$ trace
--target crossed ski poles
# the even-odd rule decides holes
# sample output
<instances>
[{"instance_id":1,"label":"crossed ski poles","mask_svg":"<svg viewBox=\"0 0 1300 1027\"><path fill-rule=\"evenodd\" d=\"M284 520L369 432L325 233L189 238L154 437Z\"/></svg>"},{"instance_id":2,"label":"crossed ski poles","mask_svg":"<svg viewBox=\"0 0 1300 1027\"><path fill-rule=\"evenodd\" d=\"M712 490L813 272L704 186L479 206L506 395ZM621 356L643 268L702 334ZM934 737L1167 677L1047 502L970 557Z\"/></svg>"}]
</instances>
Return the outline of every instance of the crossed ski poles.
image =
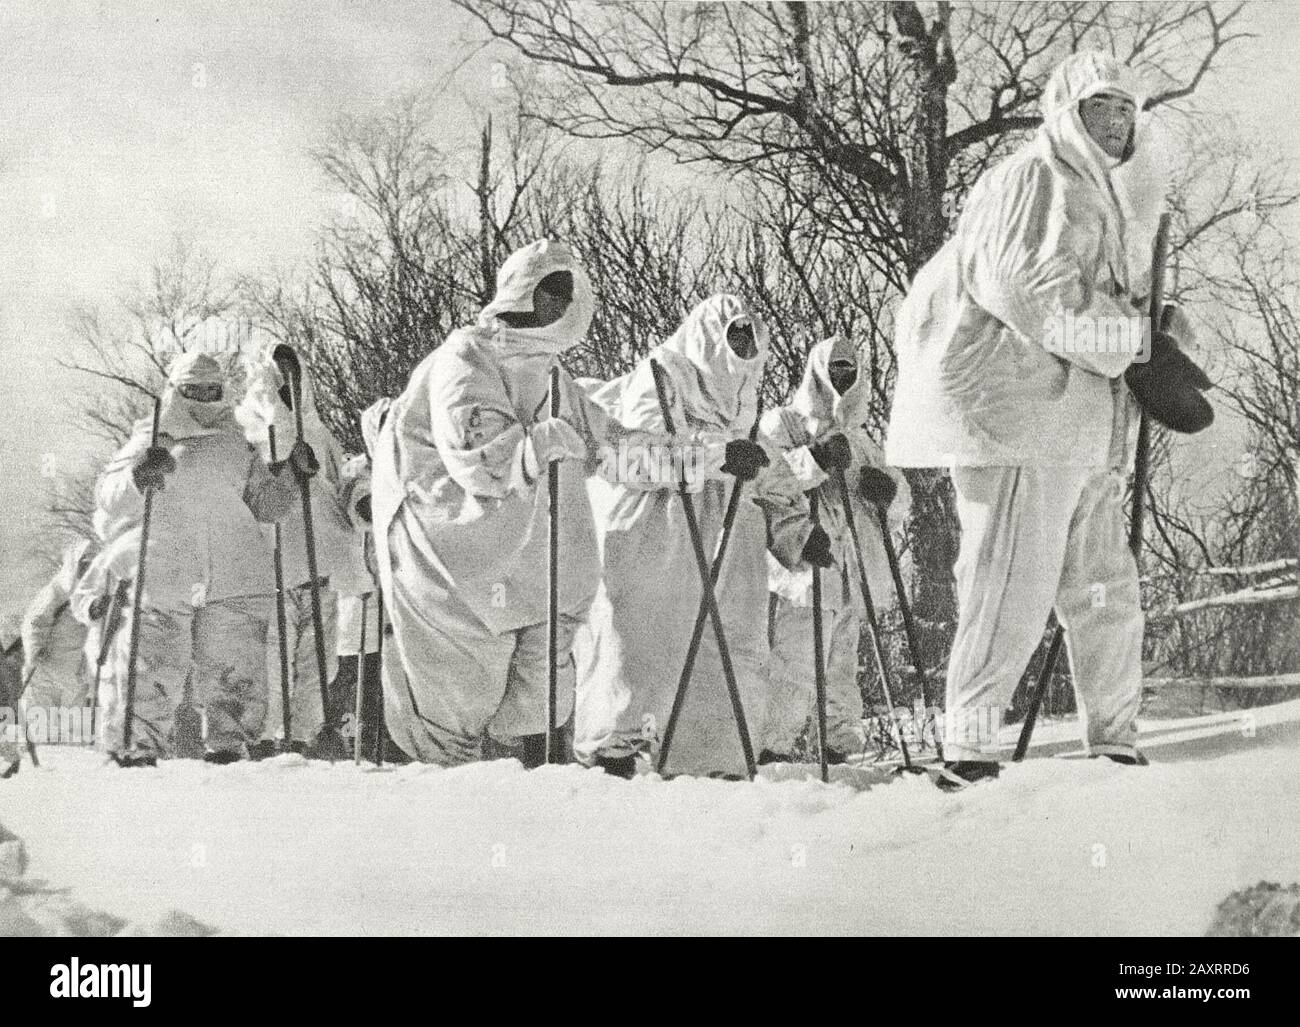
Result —
<instances>
[{"instance_id":1,"label":"crossed ski poles","mask_svg":"<svg viewBox=\"0 0 1300 1027\"><path fill-rule=\"evenodd\" d=\"M716 599L715 585L738 506L742 483L739 479L735 482L724 519L723 531L713 566L707 560L692 498L688 491L684 467L678 487L702 585L701 616L697 616L697 630L693 636L661 748L657 769L661 774L665 767L672 735L684 701L685 690L703 632L703 616L707 616L712 625L749 778L753 780L757 770L752 745ZM665 428L670 436L675 433L663 367L652 358L649 363Z\"/></svg>"},{"instance_id":2,"label":"crossed ski poles","mask_svg":"<svg viewBox=\"0 0 1300 1027\"><path fill-rule=\"evenodd\" d=\"M1144 505L1148 474L1150 439L1150 420L1144 409L1140 415L1134 470L1133 503L1128 543L1135 560L1139 565L1143 533ZM1028 705L1023 725L1012 757L1013 763L1022 761L1028 750L1038 713L1052 676L1064 641L1064 627L1058 622ZM1167 260L1171 215L1167 212L1161 214L1153 247L1148 317L1153 332L1163 321L1165 264Z\"/></svg>"},{"instance_id":3,"label":"crossed ski poles","mask_svg":"<svg viewBox=\"0 0 1300 1027\"><path fill-rule=\"evenodd\" d=\"M686 691L693 673L694 665L705 627L709 620L709 609L706 598L702 596L687 653L679 679L657 764L658 773L663 774L678 721L684 706ZM716 589L741 499L743 484L738 478L732 488L724 514L722 529L709 574L712 587ZM762 412L761 400L749 437L752 442L756 439ZM721 649L726 642L719 642Z\"/></svg>"}]
</instances>

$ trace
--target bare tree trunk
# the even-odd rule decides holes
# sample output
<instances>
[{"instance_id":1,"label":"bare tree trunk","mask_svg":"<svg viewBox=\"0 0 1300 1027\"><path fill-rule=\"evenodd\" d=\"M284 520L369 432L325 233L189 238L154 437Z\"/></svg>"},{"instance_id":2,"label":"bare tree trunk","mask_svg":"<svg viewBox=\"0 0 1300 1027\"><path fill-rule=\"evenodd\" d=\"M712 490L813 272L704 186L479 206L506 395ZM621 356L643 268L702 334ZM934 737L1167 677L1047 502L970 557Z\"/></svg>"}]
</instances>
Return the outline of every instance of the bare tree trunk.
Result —
<instances>
[{"instance_id":1,"label":"bare tree trunk","mask_svg":"<svg viewBox=\"0 0 1300 1027\"><path fill-rule=\"evenodd\" d=\"M899 211L907 239L909 280L942 247L949 233L944 198L951 157L948 144L948 91L957 75L949 34L949 4L940 2L935 20L928 26L914 4L902 3L889 8L901 37L899 47L911 64L917 96L915 118L907 134L908 174ZM945 667L956 626L956 602L953 569L960 540L953 490L948 474L943 470L915 469L906 473L914 496L907 537L913 560L913 602L921 638L919 661L926 669Z\"/></svg>"},{"instance_id":2,"label":"bare tree trunk","mask_svg":"<svg viewBox=\"0 0 1300 1027\"><path fill-rule=\"evenodd\" d=\"M481 135L481 148L479 176L475 191L479 207L479 245L480 267L482 278L481 302L484 307L490 303L495 291L495 272L493 254L493 231L491 171L492 133L492 120L489 115Z\"/></svg>"}]
</instances>

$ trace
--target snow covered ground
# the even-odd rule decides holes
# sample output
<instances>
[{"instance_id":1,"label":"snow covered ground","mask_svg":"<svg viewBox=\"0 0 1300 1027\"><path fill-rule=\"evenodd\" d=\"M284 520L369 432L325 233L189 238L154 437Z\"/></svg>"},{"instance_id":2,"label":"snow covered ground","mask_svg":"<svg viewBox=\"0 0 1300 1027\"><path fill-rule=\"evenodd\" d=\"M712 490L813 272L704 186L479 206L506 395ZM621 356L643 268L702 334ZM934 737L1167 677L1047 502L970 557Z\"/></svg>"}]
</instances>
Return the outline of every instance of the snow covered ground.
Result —
<instances>
[{"instance_id":1,"label":"snow covered ground","mask_svg":"<svg viewBox=\"0 0 1300 1027\"><path fill-rule=\"evenodd\" d=\"M754 783L645 776L628 783L570 765L526 772L513 760L446 770L423 766L360 769L284 756L264 763L216 767L176 760L153 771L119 771L88 750L45 747L41 767L0 783L0 824L24 840L30 862L26 877L68 889L77 902L139 924L155 923L175 909L232 934L624 933L1073 934L1203 934L1226 894L1261 880L1300 881L1300 701L1238 713L1144 722L1142 746L1153 761L1148 769L1050 756L1077 750L1070 723L1041 725L1032 760L1005 770L1002 779L953 796L939 793L925 777L892 777L880 771L841 769L828 787L796 767L770 768Z\"/></svg>"}]
</instances>

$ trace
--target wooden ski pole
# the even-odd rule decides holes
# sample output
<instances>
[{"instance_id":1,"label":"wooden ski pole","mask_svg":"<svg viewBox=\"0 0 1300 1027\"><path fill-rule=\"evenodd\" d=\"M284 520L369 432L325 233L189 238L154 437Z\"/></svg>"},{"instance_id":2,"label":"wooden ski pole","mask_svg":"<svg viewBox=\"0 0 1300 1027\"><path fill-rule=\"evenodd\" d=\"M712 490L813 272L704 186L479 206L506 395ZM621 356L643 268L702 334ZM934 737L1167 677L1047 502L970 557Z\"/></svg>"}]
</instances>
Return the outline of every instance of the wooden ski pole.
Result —
<instances>
[{"instance_id":1,"label":"wooden ski pole","mask_svg":"<svg viewBox=\"0 0 1300 1027\"><path fill-rule=\"evenodd\" d=\"M851 498L843 471L836 467L834 473L846 522L849 529L859 575L859 581L876 663L887 707L891 732L897 727L897 735L905 770L910 772L914 770L904 733L894 719L894 709L890 673L879 626L870 592L861 545L852 508Z\"/></svg>"},{"instance_id":2,"label":"wooden ski pole","mask_svg":"<svg viewBox=\"0 0 1300 1027\"><path fill-rule=\"evenodd\" d=\"M123 756L129 753L132 739L137 666L145 583L146 561L153 502L155 489L148 485L145 490L139 550L136 569L127 670L122 749ZM150 449L157 448L161 407L161 397L155 397L150 440Z\"/></svg>"},{"instance_id":3,"label":"wooden ski pole","mask_svg":"<svg viewBox=\"0 0 1300 1027\"><path fill-rule=\"evenodd\" d=\"M110 598L104 618L99 648L97 652L92 701L92 720L98 717L100 708L100 691L103 667L107 660L110 649L119 627L123 609L128 600L131 582L127 579L122 579L117 584Z\"/></svg>"},{"instance_id":4,"label":"wooden ski pole","mask_svg":"<svg viewBox=\"0 0 1300 1027\"><path fill-rule=\"evenodd\" d=\"M550 460L548 467L548 556L547 579L548 592L547 607L548 681L546 729L544 748L544 763L556 762L554 750L558 696L559 580L558 576L560 460ZM560 413L560 370L558 364L550 369L549 413L551 418L558 418Z\"/></svg>"},{"instance_id":5,"label":"wooden ski pole","mask_svg":"<svg viewBox=\"0 0 1300 1027\"><path fill-rule=\"evenodd\" d=\"M300 480L306 555L308 564L311 611L323 722L317 738L316 751L324 753L331 762L343 755L343 747L337 724L331 714L328 690L324 627L320 595L320 584L311 501L310 477L302 476ZM293 401L297 439L305 442L302 405L302 369L295 359L291 376L291 393Z\"/></svg>"},{"instance_id":6,"label":"wooden ski pole","mask_svg":"<svg viewBox=\"0 0 1300 1027\"><path fill-rule=\"evenodd\" d=\"M657 769L660 774L664 772L675 731L682 710L698 651L709 616L707 603L703 595L697 611L697 616L660 748ZM722 532L716 548L710 574L715 591L742 496L743 483L738 478L733 484L724 515ZM749 434L750 442L756 439L762 414L762 402L760 397L756 417Z\"/></svg>"},{"instance_id":7,"label":"wooden ski pole","mask_svg":"<svg viewBox=\"0 0 1300 1027\"><path fill-rule=\"evenodd\" d=\"M354 765L359 767L361 763L361 750L363 737L362 728L362 707L366 654L366 638L368 594L362 594L361 599L361 613L360 646L358 654L357 675L355 692L353 729L354 733Z\"/></svg>"},{"instance_id":8,"label":"wooden ski pole","mask_svg":"<svg viewBox=\"0 0 1300 1027\"><path fill-rule=\"evenodd\" d=\"M384 739L386 735L386 725L382 687L384 627L384 606L382 590L378 588L375 593L376 597L377 633L376 642L377 680L380 685L380 693L377 699L375 750L374 760L377 766L383 766Z\"/></svg>"},{"instance_id":9,"label":"wooden ski pole","mask_svg":"<svg viewBox=\"0 0 1300 1027\"><path fill-rule=\"evenodd\" d=\"M1148 474L1150 426L1147 414L1144 409L1140 416L1134 472L1133 501L1129 539L1129 546L1135 560L1140 562L1145 496ZM1029 747L1039 710L1054 671L1064 639L1064 628L1058 623L1029 703L1012 761L1022 762ZM1148 322L1153 333L1163 325L1163 304L1165 267L1167 260L1171 215L1166 211L1160 218L1153 248L1148 313Z\"/></svg>"},{"instance_id":10,"label":"wooden ski pole","mask_svg":"<svg viewBox=\"0 0 1300 1027\"><path fill-rule=\"evenodd\" d=\"M292 744L292 725L287 627L286 598L283 565L283 542L281 525L277 522L273 526L273 560L276 594L276 610L280 675L280 687L282 703L282 725L283 735L280 748L282 752L289 751ZM269 461L273 464L277 462L277 448L274 424L268 424Z\"/></svg>"},{"instance_id":11,"label":"wooden ski pole","mask_svg":"<svg viewBox=\"0 0 1300 1027\"><path fill-rule=\"evenodd\" d=\"M821 569L818 565L812 565L812 574L814 677L815 685L820 774L823 782L828 782L826 685L825 677ZM810 517L814 530L819 527L817 490L813 489L808 494Z\"/></svg>"},{"instance_id":12,"label":"wooden ski pole","mask_svg":"<svg viewBox=\"0 0 1300 1027\"><path fill-rule=\"evenodd\" d=\"M716 600L710 567L706 557L692 499L688 491L684 470L677 486L693 547L704 594L718 649L724 677L727 686L749 778L753 780L757 769L739 690L725 639L724 628ZM651 359L650 364L662 417L668 434L675 434L671 411L666 392L665 373L657 361Z\"/></svg>"},{"instance_id":13,"label":"wooden ski pole","mask_svg":"<svg viewBox=\"0 0 1300 1027\"><path fill-rule=\"evenodd\" d=\"M15 727L23 733L26 749L34 767L40 767L35 745L30 736L28 729L27 719L22 699L30 682L35 674L36 668L34 665L20 682L16 695L10 700L6 697L6 702L11 702L16 722ZM20 753L9 766L0 772L0 780L8 779L19 771L21 763Z\"/></svg>"},{"instance_id":14,"label":"wooden ski pole","mask_svg":"<svg viewBox=\"0 0 1300 1027\"><path fill-rule=\"evenodd\" d=\"M878 507L877 512L883 544L896 592L912 665L921 689L927 723L931 711L939 709L930 692L928 675L923 668L920 643L902 575L899 559L891 538L886 510ZM934 733L937 758L943 760L941 732L937 726Z\"/></svg>"}]
</instances>

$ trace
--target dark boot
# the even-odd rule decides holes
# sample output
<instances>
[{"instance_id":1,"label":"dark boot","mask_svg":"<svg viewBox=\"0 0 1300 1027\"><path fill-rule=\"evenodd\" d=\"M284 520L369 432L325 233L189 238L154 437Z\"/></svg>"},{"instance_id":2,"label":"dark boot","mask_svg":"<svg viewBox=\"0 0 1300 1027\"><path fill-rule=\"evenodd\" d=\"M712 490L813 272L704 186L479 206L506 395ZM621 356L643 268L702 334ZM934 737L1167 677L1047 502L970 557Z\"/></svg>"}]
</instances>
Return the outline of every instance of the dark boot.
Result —
<instances>
[{"instance_id":1,"label":"dark boot","mask_svg":"<svg viewBox=\"0 0 1300 1027\"><path fill-rule=\"evenodd\" d=\"M944 763L935 780L936 786L945 791L955 791L960 790L978 781L997 779L1002 765L992 761L949 761Z\"/></svg>"},{"instance_id":2,"label":"dark boot","mask_svg":"<svg viewBox=\"0 0 1300 1027\"><path fill-rule=\"evenodd\" d=\"M204 759L204 748L202 734L202 717L198 709L187 701L177 707L173 722L173 751L177 759Z\"/></svg>"},{"instance_id":3,"label":"dark boot","mask_svg":"<svg viewBox=\"0 0 1300 1027\"><path fill-rule=\"evenodd\" d=\"M157 755L149 752L135 751L136 752L123 753L109 752L109 757L116 765L122 768L140 768L157 766Z\"/></svg>"},{"instance_id":4,"label":"dark boot","mask_svg":"<svg viewBox=\"0 0 1300 1027\"><path fill-rule=\"evenodd\" d=\"M593 767L603 770L606 774L631 781L636 775L636 757L632 755L622 756L607 756L597 755L593 763Z\"/></svg>"},{"instance_id":5,"label":"dark boot","mask_svg":"<svg viewBox=\"0 0 1300 1027\"><path fill-rule=\"evenodd\" d=\"M332 724L324 724L311 744L306 747L306 755L310 758L334 761L345 759L348 755L347 747L337 727Z\"/></svg>"},{"instance_id":6,"label":"dark boot","mask_svg":"<svg viewBox=\"0 0 1300 1027\"><path fill-rule=\"evenodd\" d=\"M280 750L277 742L272 739L263 739L249 746L249 759L253 761L259 761L271 758L278 754Z\"/></svg>"},{"instance_id":7,"label":"dark boot","mask_svg":"<svg viewBox=\"0 0 1300 1027\"><path fill-rule=\"evenodd\" d=\"M532 735L523 736L520 740L521 753L519 757L526 769L534 769L545 764L545 731ZM555 729L552 735L552 758L555 763L572 763L571 733L572 717L569 722Z\"/></svg>"},{"instance_id":8,"label":"dark boot","mask_svg":"<svg viewBox=\"0 0 1300 1027\"><path fill-rule=\"evenodd\" d=\"M760 754L757 761L758 765L765 765L783 763L790 763L794 761L791 756L774 752L765 748Z\"/></svg>"},{"instance_id":9,"label":"dark boot","mask_svg":"<svg viewBox=\"0 0 1300 1027\"><path fill-rule=\"evenodd\" d=\"M204 762L215 765L228 765L239 761L243 758L243 754L238 750L220 750L222 751L206 752L202 757Z\"/></svg>"},{"instance_id":10,"label":"dark boot","mask_svg":"<svg viewBox=\"0 0 1300 1027\"><path fill-rule=\"evenodd\" d=\"M1128 766L1148 766L1149 762L1145 755L1138 750L1134 750L1133 753L1107 753L1099 754L1104 756L1108 759L1118 764Z\"/></svg>"}]
</instances>

